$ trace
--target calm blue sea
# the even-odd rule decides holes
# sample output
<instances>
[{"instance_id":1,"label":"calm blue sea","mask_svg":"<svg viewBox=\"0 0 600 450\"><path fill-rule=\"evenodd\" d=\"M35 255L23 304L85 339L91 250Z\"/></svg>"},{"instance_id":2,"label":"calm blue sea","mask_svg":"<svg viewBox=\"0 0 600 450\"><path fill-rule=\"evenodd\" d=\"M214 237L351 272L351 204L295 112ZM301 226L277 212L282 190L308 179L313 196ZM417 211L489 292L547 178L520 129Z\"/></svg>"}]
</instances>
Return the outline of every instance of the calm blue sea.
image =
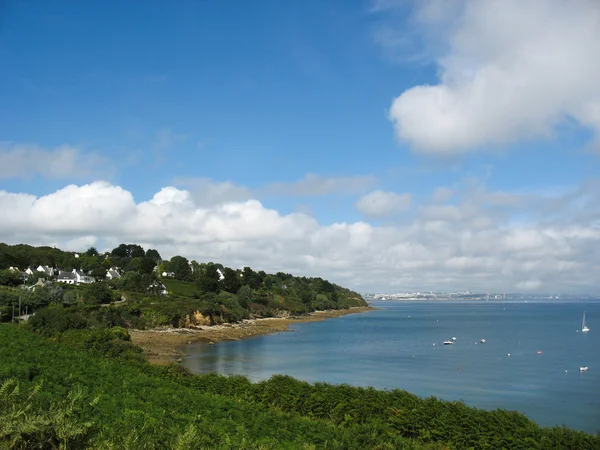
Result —
<instances>
[{"instance_id":1,"label":"calm blue sea","mask_svg":"<svg viewBox=\"0 0 600 450\"><path fill-rule=\"evenodd\" d=\"M296 324L291 328L296 331L213 345L193 344L182 348L189 355L182 364L196 373L215 371L226 374L243 374L254 380L266 379L275 374L286 374L310 382L321 381L387 389L399 388L424 397L431 396L451 400L463 400L470 405L487 409L501 408L520 411L543 426L564 425L589 432L600 431L600 302L536 303L445 301L386 301L372 303L380 310L313 323ZM584 310L590 333L579 333ZM441 342L456 336L455 345L445 346ZM588 372L578 372L581 365L589 366ZM479 343L484 337L487 344Z\"/></svg>"}]
</instances>

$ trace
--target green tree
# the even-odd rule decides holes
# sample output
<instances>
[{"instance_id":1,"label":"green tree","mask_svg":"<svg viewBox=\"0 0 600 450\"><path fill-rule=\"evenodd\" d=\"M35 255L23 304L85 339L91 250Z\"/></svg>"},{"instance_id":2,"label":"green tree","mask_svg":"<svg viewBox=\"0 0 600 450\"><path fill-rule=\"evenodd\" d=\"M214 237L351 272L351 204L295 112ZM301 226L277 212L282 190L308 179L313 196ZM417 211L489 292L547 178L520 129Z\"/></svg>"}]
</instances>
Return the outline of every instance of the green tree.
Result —
<instances>
[{"instance_id":1,"label":"green tree","mask_svg":"<svg viewBox=\"0 0 600 450\"><path fill-rule=\"evenodd\" d=\"M79 300L79 296L76 290L70 289L65 291L63 295L62 302L66 305L72 305L76 304Z\"/></svg>"},{"instance_id":2,"label":"green tree","mask_svg":"<svg viewBox=\"0 0 600 450\"><path fill-rule=\"evenodd\" d=\"M60 286L55 285L49 288L48 287L47 294L48 302L51 304L61 304L63 303L64 293L64 289Z\"/></svg>"},{"instance_id":3,"label":"green tree","mask_svg":"<svg viewBox=\"0 0 600 450\"><path fill-rule=\"evenodd\" d=\"M1 271L0 272L0 285L11 286L19 286L22 282L21 277L21 273L19 272L6 269Z\"/></svg>"},{"instance_id":4,"label":"green tree","mask_svg":"<svg viewBox=\"0 0 600 450\"><path fill-rule=\"evenodd\" d=\"M120 245L111 251L111 256L113 256L121 258L125 258L129 257L127 248L126 244L120 244Z\"/></svg>"},{"instance_id":5,"label":"green tree","mask_svg":"<svg viewBox=\"0 0 600 450\"><path fill-rule=\"evenodd\" d=\"M142 274L151 274L156 266L156 260L151 257L145 256L146 257L140 259L138 271Z\"/></svg>"},{"instance_id":6,"label":"green tree","mask_svg":"<svg viewBox=\"0 0 600 450\"><path fill-rule=\"evenodd\" d=\"M243 267L242 276L243 284L247 284L249 286L253 289L257 289L261 287L262 280L259 275L259 274L254 271L249 267Z\"/></svg>"},{"instance_id":7,"label":"green tree","mask_svg":"<svg viewBox=\"0 0 600 450\"><path fill-rule=\"evenodd\" d=\"M209 316L212 325L217 323L217 317L221 318L222 323L222 314L223 312L220 304L218 303L216 293L210 292L202 296L202 304L201 313L205 316Z\"/></svg>"},{"instance_id":8,"label":"green tree","mask_svg":"<svg viewBox=\"0 0 600 450\"><path fill-rule=\"evenodd\" d=\"M241 282L239 277L236 271L230 268L226 267L223 272L224 277L222 281L222 289L230 293L237 293L241 286Z\"/></svg>"},{"instance_id":9,"label":"green tree","mask_svg":"<svg viewBox=\"0 0 600 450\"><path fill-rule=\"evenodd\" d=\"M101 281L105 279L107 272L106 268L100 265L98 265L91 271L90 275L97 281Z\"/></svg>"},{"instance_id":10,"label":"green tree","mask_svg":"<svg viewBox=\"0 0 600 450\"><path fill-rule=\"evenodd\" d=\"M99 254L99 253L96 248L92 246L85 252L85 255L90 256L98 256Z\"/></svg>"},{"instance_id":11,"label":"green tree","mask_svg":"<svg viewBox=\"0 0 600 450\"><path fill-rule=\"evenodd\" d=\"M161 257L158 251L154 249L148 249L146 252L145 256L148 258L151 258L155 263L156 265L160 260L161 262Z\"/></svg>"},{"instance_id":12,"label":"green tree","mask_svg":"<svg viewBox=\"0 0 600 450\"><path fill-rule=\"evenodd\" d=\"M244 285L242 286L241 286L237 293L238 299L239 304L244 308L248 308L248 304L252 302L253 300L253 292L249 285Z\"/></svg>"},{"instance_id":13,"label":"green tree","mask_svg":"<svg viewBox=\"0 0 600 450\"><path fill-rule=\"evenodd\" d=\"M89 272L95 269L100 266L100 262L97 256L90 256L84 255L79 258L80 266L81 270L86 271L84 272Z\"/></svg>"},{"instance_id":14,"label":"green tree","mask_svg":"<svg viewBox=\"0 0 600 450\"><path fill-rule=\"evenodd\" d=\"M139 258L143 257L147 254L142 247L136 244L121 244L111 251L111 256L114 256L122 258Z\"/></svg>"},{"instance_id":15,"label":"green tree","mask_svg":"<svg viewBox=\"0 0 600 450\"><path fill-rule=\"evenodd\" d=\"M137 272L130 271L125 273L118 279L117 283L120 289L127 291L136 292L145 292L147 287L144 283L142 275Z\"/></svg>"},{"instance_id":16,"label":"green tree","mask_svg":"<svg viewBox=\"0 0 600 450\"><path fill-rule=\"evenodd\" d=\"M30 308L30 313L32 309L37 309L49 305L49 297L47 288L39 287L34 288L36 289L28 290L24 290L21 294L21 306Z\"/></svg>"},{"instance_id":17,"label":"green tree","mask_svg":"<svg viewBox=\"0 0 600 450\"><path fill-rule=\"evenodd\" d=\"M182 256L177 255L171 258L170 262L171 270L174 274L175 278L180 280L187 281L191 280L191 274L192 274L188 259Z\"/></svg>"},{"instance_id":18,"label":"green tree","mask_svg":"<svg viewBox=\"0 0 600 450\"><path fill-rule=\"evenodd\" d=\"M197 276L197 282L198 288L202 291L206 293L212 292L215 293L219 292L220 288L219 279L219 274L216 265L213 263L207 263L204 268L202 272Z\"/></svg>"},{"instance_id":19,"label":"green tree","mask_svg":"<svg viewBox=\"0 0 600 450\"><path fill-rule=\"evenodd\" d=\"M90 285L84 295L84 299L86 303L93 304L104 304L112 302L112 294L107 284L103 282L95 282Z\"/></svg>"}]
</instances>

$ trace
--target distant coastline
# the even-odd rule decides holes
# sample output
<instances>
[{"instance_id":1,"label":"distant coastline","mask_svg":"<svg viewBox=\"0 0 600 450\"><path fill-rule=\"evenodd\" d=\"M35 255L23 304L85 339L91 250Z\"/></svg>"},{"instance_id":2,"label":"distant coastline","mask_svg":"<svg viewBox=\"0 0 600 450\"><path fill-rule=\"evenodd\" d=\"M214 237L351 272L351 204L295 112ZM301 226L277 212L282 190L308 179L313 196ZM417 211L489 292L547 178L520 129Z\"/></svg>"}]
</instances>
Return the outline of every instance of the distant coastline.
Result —
<instances>
[{"instance_id":1,"label":"distant coastline","mask_svg":"<svg viewBox=\"0 0 600 450\"><path fill-rule=\"evenodd\" d=\"M367 302L380 301L480 301L510 301L514 302L541 301L559 301L582 300L595 300L600 299L600 293L597 295L545 295L509 294L463 293L400 293L376 294L369 293L361 295Z\"/></svg>"},{"instance_id":2,"label":"distant coastline","mask_svg":"<svg viewBox=\"0 0 600 450\"><path fill-rule=\"evenodd\" d=\"M296 323L317 322L346 315L372 311L379 308L368 306L362 306L339 310L317 311L309 314L279 318L246 319L238 323L186 328L158 328L147 330L140 330L132 329L128 330L131 336L132 342L142 348L149 362L155 364L169 364L186 355L179 349L183 346L195 342L204 342L208 344L212 344L223 341L240 340L273 333L289 331L289 326Z\"/></svg>"}]
</instances>

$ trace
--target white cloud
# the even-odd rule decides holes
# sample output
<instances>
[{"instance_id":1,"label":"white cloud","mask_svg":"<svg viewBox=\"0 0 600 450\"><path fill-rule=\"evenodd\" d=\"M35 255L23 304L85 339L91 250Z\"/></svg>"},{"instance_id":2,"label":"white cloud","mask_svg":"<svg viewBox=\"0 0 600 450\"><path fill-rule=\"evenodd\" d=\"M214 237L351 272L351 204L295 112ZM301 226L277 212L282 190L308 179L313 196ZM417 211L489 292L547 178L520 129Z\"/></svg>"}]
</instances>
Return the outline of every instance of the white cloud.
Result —
<instances>
[{"instance_id":1,"label":"white cloud","mask_svg":"<svg viewBox=\"0 0 600 450\"><path fill-rule=\"evenodd\" d=\"M344 195L361 194L378 182L376 177L367 175L347 176L326 176L309 173L303 179L287 182L274 182L252 189L234 183L230 181L218 182L208 178L179 177L174 180L175 185L189 189L196 203L200 206L212 206L231 201L241 201L271 197L301 197L324 196L337 194Z\"/></svg>"},{"instance_id":2,"label":"white cloud","mask_svg":"<svg viewBox=\"0 0 600 450\"><path fill-rule=\"evenodd\" d=\"M440 84L412 87L395 99L389 112L399 138L409 143L414 151L429 154L457 154L492 146L504 145L524 139L551 138L558 125L571 119L595 133L594 146L600 142L600 52L600 3L595 0L502 0L462 0L458 2L441 2L437 0L424 0L413 4L417 10L414 15L417 25L437 43L447 43L446 48L436 58L440 74ZM449 10L446 3L454 3Z\"/></svg>"},{"instance_id":3,"label":"white cloud","mask_svg":"<svg viewBox=\"0 0 600 450\"><path fill-rule=\"evenodd\" d=\"M257 190L257 195L278 196L317 196L333 194L357 194L361 193L377 184L378 181L376 177L368 175L362 175L343 177L330 177L309 173L303 179L293 182L277 182L271 183L261 189Z\"/></svg>"},{"instance_id":4,"label":"white cloud","mask_svg":"<svg viewBox=\"0 0 600 450\"><path fill-rule=\"evenodd\" d=\"M375 190L359 198L355 205L358 211L367 217L376 218L383 218L392 216L408 209L411 203L411 194L399 194L392 192L386 192L379 190Z\"/></svg>"},{"instance_id":5,"label":"white cloud","mask_svg":"<svg viewBox=\"0 0 600 450\"><path fill-rule=\"evenodd\" d=\"M488 191L483 184L470 180L453 188L452 205L438 197L435 202L416 205L400 225L375 226L366 222L321 224L315 218L303 213L283 214L265 207L257 200L226 201L208 206L201 205L191 192L171 186L163 188L147 201L135 202L130 192L106 182L96 182L80 186L72 185L42 197L0 191L0 242L48 244L68 249L84 251L91 245L101 243L107 251L122 242L135 243L158 249L165 258L178 254L201 261L213 260L234 267L249 266L273 272L282 271L300 275L319 276L358 290L443 290L559 292L595 292L600 265L600 202L596 201L598 182L586 183L547 202L541 197ZM510 218L525 211L529 213L529 219L513 226ZM504 201L515 196L519 201Z\"/></svg>"},{"instance_id":6,"label":"white cloud","mask_svg":"<svg viewBox=\"0 0 600 450\"><path fill-rule=\"evenodd\" d=\"M86 153L75 147L65 145L52 149L47 149L31 144L16 144L4 141L0 146L0 178L29 178L40 175L46 178L79 178L97 173L99 169L104 168L108 160L94 153Z\"/></svg>"},{"instance_id":7,"label":"white cloud","mask_svg":"<svg viewBox=\"0 0 600 450\"><path fill-rule=\"evenodd\" d=\"M180 177L175 180L176 185L190 189L193 197L197 205L207 207L230 201L242 201L254 198L254 195L251 190L243 186L238 185L230 181L221 182L217 182L209 178L192 178Z\"/></svg>"}]
</instances>

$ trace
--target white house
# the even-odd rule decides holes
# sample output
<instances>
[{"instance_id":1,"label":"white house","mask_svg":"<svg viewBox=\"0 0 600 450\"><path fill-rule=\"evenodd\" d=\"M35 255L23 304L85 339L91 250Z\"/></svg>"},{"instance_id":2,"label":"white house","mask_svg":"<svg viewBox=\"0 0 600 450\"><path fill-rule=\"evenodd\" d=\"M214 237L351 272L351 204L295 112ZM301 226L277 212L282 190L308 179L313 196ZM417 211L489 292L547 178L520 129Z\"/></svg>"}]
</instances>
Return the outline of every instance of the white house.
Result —
<instances>
[{"instance_id":1,"label":"white house","mask_svg":"<svg viewBox=\"0 0 600 450\"><path fill-rule=\"evenodd\" d=\"M52 268L48 266L45 266L39 265L36 270L37 272L41 272L48 276L54 276L55 273L53 268Z\"/></svg>"},{"instance_id":2,"label":"white house","mask_svg":"<svg viewBox=\"0 0 600 450\"><path fill-rule=\"evenodd\" d=\"M121 276L117 269L112 267L107 271L106 278L106 279L111 280L120 278Z\"/></svg>"},{"instance_id":3,"label":"white house","mask_svg":"<svg viewBox=\"0 0 600 450\"><path fill-rule=\"evenodd\" d=\"M162 276L164 277L168 277L173 278L175 276L174 272L168 272L164 271L163 273L162 271Z\"/></svg>"},{"instance_id":4,"label":"white house","mask_svg":"<svg viewBox=\"0 0 600 450\"><path fill-rule=\"evenodd\" d=\"M69 272L60 271L58 275L57 282L69 284L88 284L94 282L93 277L87 276L82 272L75 269Z\"/></svg>"},{"instance_id":5,"label":"white house","mask_svg":"<svg viewBox=\"0 0 600 450\"><path fill-rule=\"evenodd\" d=\"M90 276L85 275L82 271L79 271L75 269L73 269L73 273L75 274L77 280L77 284L88 284L94 282L94 278Z\"/></svg>"},{"instance_id":6,"label":"white house","mask_svg":"<svg viewBox=\"0 0 600 450\"><path fill-rule=\"evenodd\" d=\"M25 270L25 273L28 275L32 275L34 274L33 270L29 267Z\"/></svg>"},{"instance_id":7,"label":"white house","mask_svg":"<svg viewBox=\"0 0 600 450\"><path fill-rule=\"evenodd\" d=\"M155 289L159 291L161 295L167 295L168 291L166 287L162 282L158 281L154 281L148 288L149 291Z\"/></svg>"},{"instance_id":8,"label":"white house","mask_svg":"<svg viewBox=\"0 0 600 450\"><path fill-rule=\"evenodd\" d=\"M72 272L59 271L59 273L57 277L57 282L69 284L77 284L77 279L76 275Z\"/></svg>"}]
</instances>

